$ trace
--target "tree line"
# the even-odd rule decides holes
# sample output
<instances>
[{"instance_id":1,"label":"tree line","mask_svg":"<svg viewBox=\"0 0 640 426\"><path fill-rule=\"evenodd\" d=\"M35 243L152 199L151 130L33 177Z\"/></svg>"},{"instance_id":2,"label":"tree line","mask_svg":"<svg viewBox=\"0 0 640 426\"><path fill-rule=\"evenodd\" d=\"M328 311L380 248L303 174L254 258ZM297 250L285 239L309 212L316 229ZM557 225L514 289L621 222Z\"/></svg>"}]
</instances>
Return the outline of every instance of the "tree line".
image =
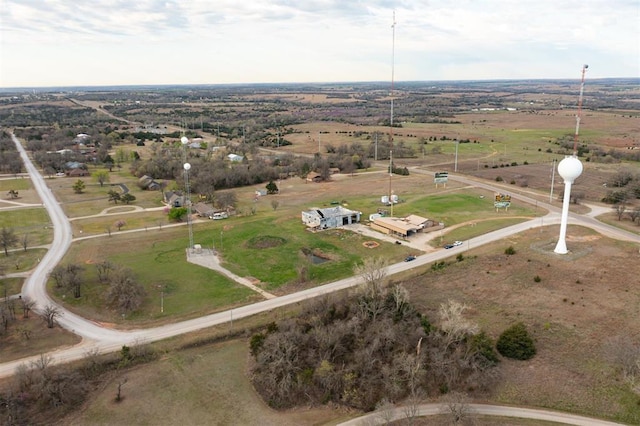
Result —
<instances>
[{"instance_id":1,"label":"tree line","mask_svg":"<svg viewBox=\"0 0 640 426\"><path fill-rule=\"evenodd\" d=\"M408 292L400 285L386 286L385 262L379 259L368 259L357 269L365 282L349 297L329 295L307 305L299 317L272 324L263 331L253 336L250 345L254 359L253 378L256 389L272 407L288 408L300 405L333 403L369 411L375 409L383 400L395 403L410 398L424 398L429 395L448 393L454 390L464 391L471 387L484 389L494 381L493 368L498 361L493 342L477 325L464 318L465 305L452 301L441 306L438 321L434 323L411 305Z\"/></svg>"}]
</instances>

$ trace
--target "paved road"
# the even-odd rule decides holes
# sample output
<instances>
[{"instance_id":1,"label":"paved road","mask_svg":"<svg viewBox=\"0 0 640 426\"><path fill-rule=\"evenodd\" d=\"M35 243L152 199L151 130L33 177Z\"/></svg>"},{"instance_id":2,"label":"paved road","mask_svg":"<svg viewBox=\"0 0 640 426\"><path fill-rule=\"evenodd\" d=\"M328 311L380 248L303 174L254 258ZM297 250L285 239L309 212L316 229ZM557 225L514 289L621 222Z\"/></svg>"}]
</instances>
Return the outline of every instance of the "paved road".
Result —
<instances>
[{"instance_id":1,"label":"paved road","mask_svg":"<svg viewBox=\"0 0 640 426\"><path fill-rule=\"evenodd\" d=\"M97 350L102 353L116 351L123 345L151 342L221 324L267 311L354 286L362 282L362 278L355 276L293 294L278 297L234 309L189 320L147 329L141 329L125 331L110 329L76 315L61 306L57 306L63 314L58 321L60 325L82 337L83 341L74 347L54 351L49 354L55 362L61 363L80 359L90 350ZM71 244L72 239L70 223L54 196L33 164L17 138L12 134L13 139L54 226L54 240L50 249L25 283L22 294L35 301L38 309L55 302L49 297L46 290L47 275L60 261ZM464 245L450 250L440 250L419 256L413 262L402 262L389 266L388 275L393 274L450 257L460 251L496 241L538 226L560 223L560 208L523 195L514 193L511 198L537 205L549 211L548 215L485 234L466 241ZM610 237L632 241L640 242L639 236L599 222L592 217L570 214L570 223L589 226ZM0 377L5 377L13 374L17 366L39 358L35 356L16 361L0 364ZM458 176L449 176L450 179L496 192L496 186L479 181ZM430 173L425 171L417 171L421 173Z\"/></svg>"},{"instance_id":2,"label":"paved road","mask_svg":"<svg viewBox=\"0 0 640 426\"><path fill-rule=\"evenodd\" d=\"M563 424L582 426L619 426L622 424L613 422L585 417L556 411L493 405L479 404L468 404L471 414L504 417L521 418L541 420ZM394 421L408 418L403 407L393 409L391 413L384 413L385 417L390 414L391 418L387 419L383 418L380 412L375 412L338 424L338 426L347 426L380 425L387 424L387 420ZM440 415L447 412L447 406L444 404L424 404L417 407L416 417L420 417L436 415Z\"/></svg>"}]
</instances>

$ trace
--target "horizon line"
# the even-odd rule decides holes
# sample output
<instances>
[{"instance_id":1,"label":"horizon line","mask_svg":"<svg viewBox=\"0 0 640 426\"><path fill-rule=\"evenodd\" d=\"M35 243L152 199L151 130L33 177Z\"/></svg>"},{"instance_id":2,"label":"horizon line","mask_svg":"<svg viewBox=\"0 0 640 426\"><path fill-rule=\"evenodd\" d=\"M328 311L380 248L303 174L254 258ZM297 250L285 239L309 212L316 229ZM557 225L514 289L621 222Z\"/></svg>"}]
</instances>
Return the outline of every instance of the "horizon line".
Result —
<instances>
[{"instance_id":1,"label":"horizon line","mask_svg":"<svg viewBox=\"0 0 640 426\"><path fill-rule=\"evenodd\" d=\"M134 83L130 84L97 84L93 85L89 84L67 85L25 86L14 86L0 87L0 92L41 90L50 91L56 90L87 89L126 88L151 88L184 87L222 87L255 86L276 86L309 85L356 84L389 84L389 82L384 80L345 80L341 81L323 81L279 82L258 82L220 83L162 83L152 84L142 83L138 84ZM410 80L396 81L395 84L406 84L427 83L432 84L455 83L480 83L503 82L515 82L520 81L525 82L558 81L573 81L578 79L565 77L563 78L515 78L477 79L428 80ZM590 82L610 80L640 80L640 77L603 77L590 79Z\"/></svg>"}]
</instances>

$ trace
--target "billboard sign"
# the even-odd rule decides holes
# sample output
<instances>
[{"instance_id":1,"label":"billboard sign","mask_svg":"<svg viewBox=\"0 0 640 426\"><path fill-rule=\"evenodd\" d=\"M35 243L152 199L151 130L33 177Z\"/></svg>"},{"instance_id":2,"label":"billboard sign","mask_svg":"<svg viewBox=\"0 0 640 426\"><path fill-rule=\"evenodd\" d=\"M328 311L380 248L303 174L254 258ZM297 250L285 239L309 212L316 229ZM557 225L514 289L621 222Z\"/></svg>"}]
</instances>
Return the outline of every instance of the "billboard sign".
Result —
<instances>
[{"instance_id":1,"label":"billboard sign","mask_svg":"<svg viewBox=\"0 0 640 426\"><path fill-rule=\"evenodd\" d=\"M504 194L498 193L500 194L495 194L494 205L496 209L502 208L506 209L510 206L511 202L511 196L508 194Z\"/></svg>"},{"instance_id":2,"label":"billboard sign","mask_svg":"<svg viewBox=\"0 0 640 426\"><path fill-rule=\"evenodd\" d=\"M448 172L436 172L434 176L434 183L438 184L441 183L446 184L448 180Z\"/></svg>"}]
</instances>

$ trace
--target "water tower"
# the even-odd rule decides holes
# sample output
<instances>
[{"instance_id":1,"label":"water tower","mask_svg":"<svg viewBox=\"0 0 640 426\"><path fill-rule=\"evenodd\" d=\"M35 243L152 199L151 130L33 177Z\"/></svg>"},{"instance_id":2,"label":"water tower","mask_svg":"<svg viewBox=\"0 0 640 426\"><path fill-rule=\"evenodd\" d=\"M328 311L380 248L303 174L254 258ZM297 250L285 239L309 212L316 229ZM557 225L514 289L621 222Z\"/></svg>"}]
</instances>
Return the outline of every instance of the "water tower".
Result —
<instances>
[{"instance_id":1,"label":"water tower","mask_svg":"<svg viewBox=\"0 0 640 426\"><path fill-rule=\"evenodd\" d=\"M558 172L564 180L565 188L563 199L563 204L561 220L561 225L559 238L556 246L554 252L558 254L567 254L568 252L566 245L566 232L570 200L570 194L572 185L581 174L583 170L583 166L577 156L578 146L578 139L581 115L583 95L584 90L585 74L589 66L585 64L582 68L582 73L578 105L578 110L576 116L576 127L574 135L574 140L573 155L565 157L558 165Z\"/></svg>"},{"instance_id":2,"label":"water tower","mask_svg":"<svg viewBox=\"0 0 640 426\"><path fill-rule=\"evenodd\" d=\"M560 235L556 246L554 252L558 254L567 254L568 252L566 244L566 232L570 200L570 194L572 185L576 179L580 176L583 170L583 166L579 159L575 155L564 157L564 159L558 164L558 173L564 180L565 187L561 220Z\"/></svg>"}]
</instances>

